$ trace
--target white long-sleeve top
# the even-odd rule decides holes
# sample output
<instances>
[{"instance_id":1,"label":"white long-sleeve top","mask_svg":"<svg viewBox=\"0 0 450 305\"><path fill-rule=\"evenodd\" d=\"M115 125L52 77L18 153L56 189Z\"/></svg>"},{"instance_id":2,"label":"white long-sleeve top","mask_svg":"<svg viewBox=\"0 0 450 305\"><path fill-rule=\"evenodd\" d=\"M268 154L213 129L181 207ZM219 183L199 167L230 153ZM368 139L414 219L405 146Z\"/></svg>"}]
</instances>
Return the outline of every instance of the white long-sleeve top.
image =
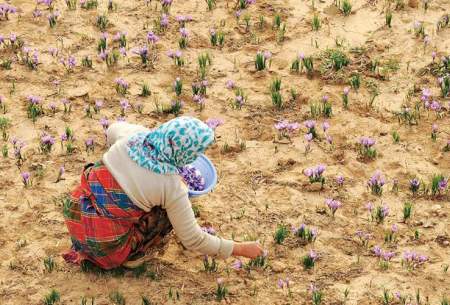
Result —
<instances>
[{"instance_id":1,"label":"white long-sleeve top","mask_svg":"<svg viewBox=\"0 0 450 305\"><path fill-rule=\"evenodd\" d=\"M111 147L103 156L103 162L117 182L135 205L147 212L155 206L160 206L165 209L177 237L187 249L209 255L227 258L232 254L234 242L211 235L203 231L196 221L188 195L188 189L178 174L157 174L148 169L141 167L130 158L127 151L127 144L129 137L137 133L150 130L142 126L119 121L111 125L106 131L108 142Z\"/></svg>"}]
</instances>

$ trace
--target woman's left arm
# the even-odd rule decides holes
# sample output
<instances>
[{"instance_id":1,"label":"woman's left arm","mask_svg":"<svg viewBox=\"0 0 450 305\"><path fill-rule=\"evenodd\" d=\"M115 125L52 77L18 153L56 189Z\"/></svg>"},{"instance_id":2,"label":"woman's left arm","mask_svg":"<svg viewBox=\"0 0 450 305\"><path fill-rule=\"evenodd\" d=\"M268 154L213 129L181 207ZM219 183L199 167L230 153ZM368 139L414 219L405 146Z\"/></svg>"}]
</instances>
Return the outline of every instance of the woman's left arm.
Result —
<instances>
[{"instance_id":1,"label":"woman's left arm","mask_svg":"<svg viewBox=\"0 0 450 305\"><path fill-rule=\"evenodd\" d=\"M166 194L174 194L167 197L165 207L170 221L178 238L187 249L199 252L206 255L216 255L222 258L227 258L232 255L234 244L233 240L228 240L215 236L209 234L203 231L198 224L192 209L192 207L186 192L174 190L174 185L171 185L172 190L168 189ZM173 179L180 184L179 179ZM181 185L179 187L181 190Z\"/></svg>"}]
</instances>

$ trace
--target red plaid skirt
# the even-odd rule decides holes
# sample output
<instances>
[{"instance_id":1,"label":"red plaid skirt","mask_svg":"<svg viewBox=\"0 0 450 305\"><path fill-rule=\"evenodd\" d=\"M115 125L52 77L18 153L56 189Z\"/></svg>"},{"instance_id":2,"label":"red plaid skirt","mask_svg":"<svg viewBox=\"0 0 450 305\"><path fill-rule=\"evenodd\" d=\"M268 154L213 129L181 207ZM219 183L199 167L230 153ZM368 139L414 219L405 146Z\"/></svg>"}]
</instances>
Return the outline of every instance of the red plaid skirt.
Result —
<instances>
[{"instance_id":1,"label":"red plaid skirt","mask_svg":"<svg viewBox=\"0 0 450 305\"><path fill-rule=\"evenodd\" d=\"M63 255L66 261L79 264L84 260L88 260L104 269L110 269L120 266L132 256L142 253L155 246L160 246L162 239L173 229L165 211L159 207L154 207L148 214L134 205L102 162L87 165L81 176L81 184L75 188L70 197L66 198L63 205L65 221L72 241L72 248L70 252Z\"/></svg>"}]
</instances>

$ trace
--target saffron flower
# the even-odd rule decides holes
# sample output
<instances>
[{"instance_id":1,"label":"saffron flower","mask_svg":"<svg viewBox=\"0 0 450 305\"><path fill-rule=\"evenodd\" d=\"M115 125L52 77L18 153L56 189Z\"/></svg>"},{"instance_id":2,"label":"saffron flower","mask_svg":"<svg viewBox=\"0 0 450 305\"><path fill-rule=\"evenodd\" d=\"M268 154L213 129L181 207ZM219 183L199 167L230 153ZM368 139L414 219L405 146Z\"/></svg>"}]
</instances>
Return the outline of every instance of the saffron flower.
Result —
<instances>
[{"instance_id":1,"label":"saffron flower","mask_svg":"<svg viewBox=\"0 0 450 305\"><path fill-rule=\"evenodd\" d=\"M374 255L378 257L379 259L379 263L381 268L385 270L388 269L389 265L389 263L394 256L396 255L394 252L386 251L382 249L378 246L374 246L373 251Z\"/></svg>"},{"instance_id":2,"label":"saffron flower","mask_svg":"<svg viewBox=\"0 0 450 305\"><path fill-rule=\"evenodd\" d=\"M179 23L180 27L180 28L184 28L187 22L189 22L193 20L192 16L188 15L177 15L175 18L178 23Z\"/></svg>"},{"instance_id":3,"label":"saffron flower","mask_svg":"<svg viewBox=\"0 0 450 305\"><path fill-rule=\"evenodd\" d=\"M350 90L350 88L349 87L345 87L343 90L342 101L343 99L343 104L345 109L348 109L349 98L348 97Z\"/></svg>"},{"instance_id":4,"label":"saffron flower","mask_svg":"<svg viewBox=\"0 0 450 305\"><path fill-rule=\"evenodd\" d=\"M9 15L17 12L17 9L13 6L7 3L1 3L0 6L0 20L5 19L5 20L9 20Z\"/></svg>"},{"instance_id":5,"label":"saffron flower","mask_svg":"<svg viewBox=\"0 0 450 305\"><path fill-rule=\"evenodd\" d=\"M101 108L103 107L103 101L101 100L95 100L94 109L95 113L99 113Z\"/></svg>"},{"instance_id":6,"label":"saffron flower","mask_svg":"<svg viewBox=\"0 0 450 305\"><path fill-rule=\"evenodd\" d=\"M167 52L167 55L168 57L173 59L175 64L178 66L183 66L184 64L184 59L182 57L182 52L180 50L174 51L171 50Z\"/></svg>"},{"instance_id":7,"label":"saffron flower","mask_svg":"<svg viewBox=\"0 0 450 305\"><path fill-rule=\"evenodd\" d=\"M373 139L369 137L361 137L359 141L359 152L360 156L364 158L371 159L375 158L377 155L377 151L373 147L375 144L377 142Z\"/></svg>"},{"instance_id":8,"label":"saffron flower","mask_svg":"<svg viewBox=\"0 0 450 305\"><path fill-rule=\"evenodd\" d=\"M46 154L50 153L53 145L55 144L55 139L50 135L46 133L43 133L40 140L40 147L42 152Z\"/></svg>"},{"instance_id":9,"label":"saffron flower","mask_svg":"<svg viewBox=\"0 0 450 305\"><path fill-rule=\"evenodd\" d=\"M342 203L340 201L329 198L325 200L325 202L328 208L329 208L331 212L333 217L338 209L342 206Z\"/></svg>"},{"instance_id":10,"label":"saffron flower","mask_svg":"<svg viewBox=\"0 0 450 305\"><path fill-rule=\"evenodd\" d=\"M409 187L411 191L413 194L413 195L417 194L418 191L420 187L420 181L416 178L412 178L414 179L410 180L410 185Z\"/></svg>"},{"instance_id":11,"label":"saffron flower","mask_svg":"<svg viewBox=\"0 0 450 305\"><path fill-rule=\"evenodd\" d=\"M282 120L275 124L274 126L278 133L279 138L285 138L290 139L291 135L300 128L300 125L296 122L290 122L286 120Z\"/></svg>"},{"instance_id":12,"label":"saffron flower","mask_svg":"<svg viewBox=\"0 0 450 305\"><path fill-rule=\"evenodd\" d=\"M300 227L296 228L297 227L292 227L291 230L292 234L297 237L303 242L308 243L313 242L317 239L318 232L316 228L311 229L306 226L305 224L301 224Z\"/></svg>"},{"instance_id":13,"label":"saffron flower","mask_svg":"<svg viewBox=\"0 0 450 305\"><path fill-rule=\"evenodd\" d=\"M345 179L342 175L337 175L335 179L337 186L342 187L344 183Z\"/></svg>"},{"instance_id":14,"label":"saffron flower","mask_svg":"<svg viewBox=\"0 0 450 305\"><path fill-rule=\"evenodd\" d=\"M120 100L121 114L123 118L125 115L126 110L130 107L129 101L127 99L124 99Z\"/></svg>"},{"instance_id":15,"label":"saffron flower","mask_svg":"<svg viewBox=\"0 0 450 305\"><path fill-rule=\"evenodd\" d=\"M316 125L316 121L312 120L308 120L304 122L304 126L308 129L307 133L311 134L313 137L313 139L317 138Z\"/></svg>"},{"instance_id":16,"label":"saffron flower","mask_svg":"<svg viewBox=\"0 0 450 305\"><path fill-rule=\"evenodd\" d=\"M167 28L169 24L169 19L167 14L162 14L160 18L159 25L160 23L160 28L163 30Z\"/></svg>"},{"instance_id":17,"label":"saffron flower","mask_svg":"<svg viewBox=\"0 0 450 305\"><path fill-rule=\"evenodd\" d=\"M53 28L56 26L57 20L60 15L60 13L57 9L56 11L51 12L47 17L50 27Z\"/></svg>"},{"instance_id":18,"label":"saffron flower","mask_svg":"<svg viewBox=\"0 0 450 305\"><path fill-rule=\"evenodd\" d=\"M106 131L107 130L109 126L109 122L107 118L101 118L99 122L102 127L103 127L104 131Z\"/></svg>"},{"instance_id":19,"label":"saffron flower","mask_svg":"<svg viewBox=\"0 0 450 305\"><path fill-rule=\"evenodd\" d=\"M371 189L372 193L372 194L376 195L381 196L383 191L383 187L385 183L385 178L383 177L382 176L381 172L377 170L369 180L367 184L370 189Z\"/></svg>"},{"instance_id":20,"label":"saffron flower","mask_svg":"<svg viewBox=\"0 0 450 305\"><path fill-rule=\"evenodd\" d=\"M377 206L374 210L372 205L371 208L369 211L372 221L376 221L378 224L382 223L387 216L389 216L389 211L390 211L389 207L385 204Z\"/></svg>"},{"instance_id":21,"label":"saffron flower","mask_svg":"<svg viewBox=\"0 0 450 305\"><path fill-rule=\"evenodd\" d=\"M308 177L311 184L313 183L320 182L322 187L323 187L324 183L325 183L325 179L322 175L324 172L326 168L326 166L321 164L314 167L308 168L305 170L304 171L304 175Z\"/></svg>"},{"instance_id":22,"label":"saffron flower","mask_svg":"<svg viewBox=\"0 0 450 305\"><path fill-rule=\"evenodd\" d=\"M55 182L56 183L57 183L62 180L64 180L63 176L65 172L65 170L64 166L61 166L59 169L57 178Z\"/></svg>"},{"instance_id":23,"label":"saffron flower","mask_svg":"<svg viewBox=\"0 0 450 305\"><path fill-rule=\"evenodd\" d=\"M211 235L216 235L216 231L213 227L207 226L209 227L201 227L202 231L207 233Z\"/></svg>"},{"instance_id":24,"label":"saffron flower","mask_svg":"<svg viewBox=\"0 0 450 305\"><path fill-rule=\"evenodd\" d=\"M432 125L431 138L434 142L435 141L437 140L438 130L439 129L437 124L434 124Z\"/></svg>"},{"instance_id":25,"label":"saffron flower","mask_svg":"<svg viewBox=\"0 0 450 305\"><path fill-rule=\"evenodd\" d=\"M277 283L278 288L283 289L285 288L288 289L290 288L290 282L289 278L284 279L286 280L280 279L278 280Z\"/></svg>"},{"instance_id":26,"label":"saffron flower","mask_svg":"<svg viewBox=\"0 0 450 305\"><path fill-rule=\"evenodd\" d=\"M428 261L428 257L424 255L420 255L414 251L405 250L407 251L404 251L403 256L402 265L409 270L410 270L414 269Z\"/></svg>"},{"instance_id":27,"label":"saffron flower","mask_svg":"<svg viewBox=\"0 0 450 305\"><path fill-rule=\"evenodd\" d=\"M129 83L125 80L122 78L118 78L116 79L115 80L115 86L116 92L122 95L125 95L128 91L129 87Z\"/></svg>"},{"instance_id":28,"label":"saffron flower","mask_svg":"<svg viewBox=\"0 0 450 305\"><path fill-rule=\"evenodd\" d=\"M230 90L234 89L236 86L233 80L227 80L225 84L226 88Z\"/></svg>"},{"instance_id":29,"label":"saffron flower","mask_svg":"<svg viewBox=\"0 0 450 305\"><path fill-rule=\"evenodd\" d=\"M158 36L151 31L147 33L147 39L149 43L155 44L161 39Z\"/></svg>"},{"instance_id":30,"label":"saffron flower","mask_svg":"<svg viewBox=\"0 0 450 305\"><path fill-rule=\"evenodd\" d=\"M318 254L313 250L311 249L308 254L305 255L302 259L303 265L306 270L313 268L318 258Z\"/></svg>"},{"instance_id":31,"label":"saffron flower","mask_svg":"<svg viewBox=\"0 0 450 305\"><path fill-rule=\"evenodd\" d=\"M205 180L200 171L191 165L187 165L179 169L179 173L187 185L190 190L199 191L203 191L205 188Z\"/></svg>"},{"instance_id":32,"label":"saffron flower","mask_svg":"<svg viewBox=\"0 0 450 305\"><path fill-rule=\"evenodd\" d=\"M257 71L261 71L265 69L269 66L272 55L270 51L266 51L262 52L263 51L258 51L256 55L255 63L255 67Z\"/></svg>"},{"instance_id":33,"label":"saffron flower","mask_svg":"<svg viewBox=\"0 0 450 305\"><path fill-rule=\"evenodd\" d=\"M224 124L224 121L222 119L218 118L210 118L205 121L206 125L210 127L210 128L214 130L218 127Z\"/></svg>"},{"instance_id":34,"label":"saffron flower","mask_svg":"<svg viewBox=\"0 0 450 305\"><path fill-rule=\"evenodd\" d=\"M239 259L237 259L231 266L233 269L238 270L242 270L243 266L243 262Z\"/></svg>"},{"instance_id":35,"label":"saffron flower","mask_svg":"<svg viewBox=\"0 0 450 305\"><path fill-rule=\"evenodd\" d=\"M30 178L31 176L29 172L22 172L21 175L22 181L25 187L27 187L31 185L31 178Z\"/></svg>"},{"instance_id":36,"label":"saffron flower","mask_svg":"<svg viewBox=\"0 0 450 305\"><path fill-rule=\"evenodd\" d=\"M85 141L86 152L94 152L94 139L90 137L91 138L87 138Z\"/></svg>"}]
</instances>

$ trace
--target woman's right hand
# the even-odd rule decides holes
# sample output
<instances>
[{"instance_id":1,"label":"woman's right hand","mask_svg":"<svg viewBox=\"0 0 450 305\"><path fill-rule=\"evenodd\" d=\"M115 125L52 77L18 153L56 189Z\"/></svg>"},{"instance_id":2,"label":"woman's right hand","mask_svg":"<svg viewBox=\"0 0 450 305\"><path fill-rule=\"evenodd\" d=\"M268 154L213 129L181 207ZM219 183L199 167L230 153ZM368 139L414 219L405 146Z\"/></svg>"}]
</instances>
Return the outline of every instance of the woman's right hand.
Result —
<instances>
[{"instance_id":1,"label":"woman's right hand","mask_svg":"<svg viewBox=\"0 0 450 305\"><path fill-rule=\"evenodd\" d=\"M241 256L246 257L251 259L255 259L256 257L261 256L263 255L264 251L262 247L259 242L245 242L239 243L235 242L234 245L232 255L235 256Z\"/></svg>"}]
</instances>

